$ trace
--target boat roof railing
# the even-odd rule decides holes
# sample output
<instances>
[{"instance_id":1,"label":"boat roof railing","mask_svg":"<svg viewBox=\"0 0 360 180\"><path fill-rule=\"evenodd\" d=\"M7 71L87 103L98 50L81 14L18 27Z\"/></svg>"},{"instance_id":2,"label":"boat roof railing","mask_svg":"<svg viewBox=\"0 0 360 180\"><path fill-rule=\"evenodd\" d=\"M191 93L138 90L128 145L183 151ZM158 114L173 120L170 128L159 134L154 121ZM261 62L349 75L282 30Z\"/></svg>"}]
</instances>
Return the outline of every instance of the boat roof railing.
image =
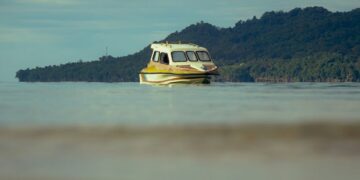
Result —
<instances>
[{"instance_id":1,"label":"boat roof railing","mask_svg":"<svg viewBox=\"0 0 360 180\"><path fill-rule=\"evenodd\" d=\"M199 49L206 49L198 45L193 43L183 43L180 41L176 42L172 42L166 41L164 42L155 42L151 44L151 48L154 49L165 49L169 50L180 49L194 49L192 48Z\"/></svg>"},{"instance_id":2,"label":"boat roof railing","mask_svg":"<svg viewBox=\"0 0 360 180\"><path fill-rule=\"evenodd\" d=\"M198 46L200 46L191 42L181 41L162 41L158 42L156 41L151 44L163 44L167 45L176 44L183 44L187 45L185 44L189 45Z\"/></svg>"}]
</instances>

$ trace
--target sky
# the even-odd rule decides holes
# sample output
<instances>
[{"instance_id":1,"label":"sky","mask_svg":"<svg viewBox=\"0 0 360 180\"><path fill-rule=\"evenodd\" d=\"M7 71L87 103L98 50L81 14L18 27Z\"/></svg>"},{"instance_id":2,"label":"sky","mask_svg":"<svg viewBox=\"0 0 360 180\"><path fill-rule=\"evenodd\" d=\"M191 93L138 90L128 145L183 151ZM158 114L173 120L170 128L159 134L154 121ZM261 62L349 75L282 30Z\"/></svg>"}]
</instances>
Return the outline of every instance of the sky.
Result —
<instances>
[{"instance_id":1,"label":"sky","mask_svg":"<svg viewBox=\"0 0 360 180\"><path fill-rule=\"evenodd\" d=\"M95 60L106 54L106 47L108 47L108 54L116 57L135 53L154 41L163 39L169 34L176 31L180 31L186 27L197 22L204 21L220 27L231 27L240 20L250 19L254 16L260 17L265 11L287 11L297 7L321 6L333 11L348 11L360 7L360 0L205 0L201 1L191 0L125 0L4 0L0 0L0 82L16 81L15 74L17 70L79 61L79 60L88 61Z\"/></svg>"}]
</instances>

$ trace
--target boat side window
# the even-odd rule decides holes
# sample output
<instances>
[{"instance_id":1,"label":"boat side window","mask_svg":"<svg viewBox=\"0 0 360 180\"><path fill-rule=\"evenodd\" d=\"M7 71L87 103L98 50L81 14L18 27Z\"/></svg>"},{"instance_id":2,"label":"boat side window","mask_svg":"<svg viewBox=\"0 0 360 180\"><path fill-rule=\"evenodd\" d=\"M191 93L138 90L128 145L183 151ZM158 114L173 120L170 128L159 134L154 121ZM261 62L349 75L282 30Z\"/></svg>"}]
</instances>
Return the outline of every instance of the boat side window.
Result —
<instances>
[{"instance_id":1,"label":"boat side window","mask_svg":"<svg viewBox=\"0 0 360 180\"><path fill-rule=\"evenodd\" d=\"M159 60L159 54L161 54L157 51L155 51L152 59L154 62L158 62Z\"/></svg>"},{"instance_id":2,"label":"boat side window","mask_svg":"<svg viewBox=\"0 0 360 180\"><path fill-rule=\"evenodd\" d=\"M160 56L160 63L165 64L169 64L169 59L167 53L161 53Z\"/></svg>"},{"instance_id":3,"label":"boat side window","mask_svg":"<svg viewBox=\"0 0 360 180\"><path fill-rule=\"evenodd\" d=\"M197 61L198 60L196 55L195 52L191 51L187 51L186 53L188 57L189 60L192 61Z\"/></svg>"},{"instance_id":4,"label":"boat side window","mask_svg":"<svg viewBox=\"0 0 360 180\"><path fill-rule=\"evenodd\" d=\"M187 60L185 53L182 51L175 51L171 53L172 55L172 60L175 62L186 62Z\"/></svg>"},{"instance_id":5,"label":"boat side window","mask_svg":"<svg viewBox=\"0 0 360 180\"><path fill-rule=\"evenodd\" d=\"M196 52L198 56L201 61L211 61L209 54L205 51L198 51Z\"/></svg>"}]
</instances>

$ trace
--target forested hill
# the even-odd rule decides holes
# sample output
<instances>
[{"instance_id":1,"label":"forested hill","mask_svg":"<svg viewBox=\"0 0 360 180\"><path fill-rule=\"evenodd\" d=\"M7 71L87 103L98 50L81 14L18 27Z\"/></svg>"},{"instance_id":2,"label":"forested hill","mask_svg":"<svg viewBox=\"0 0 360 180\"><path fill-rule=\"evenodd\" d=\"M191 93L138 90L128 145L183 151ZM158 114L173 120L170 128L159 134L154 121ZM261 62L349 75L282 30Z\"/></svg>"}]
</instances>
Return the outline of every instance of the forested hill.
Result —
<instances>
[{"instance_id":1,"label":"forested hill","mask_svg":"<svg viewBox=\"0 0 360 180\"><path fill-rule=\"evenodd\" d=\"M222 81L269 81L273 82L304 81L360 81L360 8L355 9L349 12L332 12L320 7L311 7L302 9L297 8L287 12L266 12L259 18L254 17L245 21L240 21L232 28L221 28L202 22L191 25L179 32L172 33L162 41L175 41L192 42L208 48L216 64L220 66L221 76L216 79ZM150 57L150 51L149 46L134 54L123 57L105 56L91 62L76 62L39 68L20 70L15 74L20 81L99 81L106 82L129 81L138 81L138 73L147 63Z\"/></svg>"}]
</instances>

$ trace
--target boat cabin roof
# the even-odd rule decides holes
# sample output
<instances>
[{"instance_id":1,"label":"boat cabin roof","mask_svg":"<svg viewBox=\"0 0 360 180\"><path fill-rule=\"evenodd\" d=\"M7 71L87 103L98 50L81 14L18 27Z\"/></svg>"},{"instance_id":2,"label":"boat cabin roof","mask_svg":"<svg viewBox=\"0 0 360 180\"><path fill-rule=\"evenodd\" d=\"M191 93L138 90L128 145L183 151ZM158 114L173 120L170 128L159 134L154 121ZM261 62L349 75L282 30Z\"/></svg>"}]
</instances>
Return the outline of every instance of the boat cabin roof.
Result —
<instances>
[{"instance_id":1,"label":"boat cabin roof","mask_svg":"<svg viewBox=\"0 0 360 180\"><path fill-rule=\"evenodd\" d=\"M156 51L165 52L182 51L207 51L207 49L203 47L197 46L199 45L188 43L190 44L185 44L177 43L179 44L173 43L153 43L152 45L151 43L151 48Z\"/></svg>"}]
</instances>

